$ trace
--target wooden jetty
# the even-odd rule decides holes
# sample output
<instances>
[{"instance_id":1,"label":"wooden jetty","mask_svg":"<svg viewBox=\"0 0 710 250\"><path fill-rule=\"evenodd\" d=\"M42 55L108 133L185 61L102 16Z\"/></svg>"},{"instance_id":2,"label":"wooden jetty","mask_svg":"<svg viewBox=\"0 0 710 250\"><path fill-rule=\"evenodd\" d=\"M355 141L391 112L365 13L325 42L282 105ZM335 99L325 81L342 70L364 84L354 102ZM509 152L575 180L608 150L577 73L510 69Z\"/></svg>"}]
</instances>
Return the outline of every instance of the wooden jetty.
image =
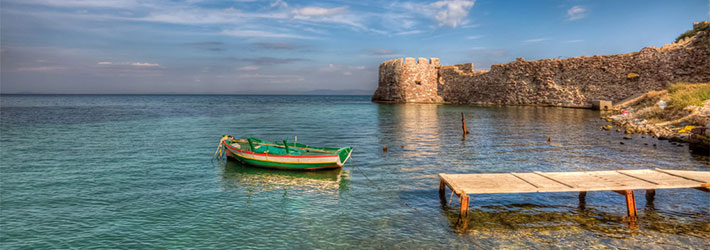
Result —
<instances>
[{"instance_id":1,"label":"wooden jetty","mask_svg":"<svg viewBox=\"0 0 710 250\"><path fill-rule=\"evenodd\" d=\"M555 192L579 192L579 198L580 204L584 204L587 191L613 191L625 196L629 219L636 220L636 206L634 196L634 190L646 190L646 199L652 203L655 196L655 189L688 188L694 188L710 193L710 171L694 171L655 169L645 169L643 170L590 171L582 172L548 172L514 173L468 174L439 174L440 178L439 196L442 201L446 201L445 190L447 186L460 198L460 216L467 216L469 207L469 194L516 193Z\"/></svg>"}]
</instances>

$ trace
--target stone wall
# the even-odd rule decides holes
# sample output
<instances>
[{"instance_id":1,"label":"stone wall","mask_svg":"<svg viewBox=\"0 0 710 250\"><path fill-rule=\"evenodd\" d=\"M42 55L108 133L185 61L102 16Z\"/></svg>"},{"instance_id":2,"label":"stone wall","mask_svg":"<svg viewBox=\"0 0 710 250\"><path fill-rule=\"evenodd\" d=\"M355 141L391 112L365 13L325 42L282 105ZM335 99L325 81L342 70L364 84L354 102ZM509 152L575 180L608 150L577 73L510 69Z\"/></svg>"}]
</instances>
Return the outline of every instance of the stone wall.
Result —
<instances>
[{"instance_id":1,"label":"stone wall","mask_svg":"<svg viewBox=\"0 0 710 250\"><path fill-rule=\"evenodd\" d=\"M380 65L380 77L379 86L372 101L410 102L444 102L466 104L556 105L588 106L592 100L609 100L616 102L637 94L653 90L663 89L676 82L710 82L710 35L706 32L699 32L696 36L658 48L648 47L634 53L561 59L547 59L528 61L521 58L509 63L492 65L490 70L475 72L472 64L464 64L444 66L429 64L413 64L413 58L408 58L403 65L401 59L389 61ZM421 85L414 83L421 80Z\"/></svg>"},{"instance_id":2,"label":"stone wall","mask_svg":"<svg viewBox=\"0 0 710 250\"><path fill-rule=\"evenodd\" d=\"M405 58L387 61L380 64L379 73L379 86L373 96L373 101L402 103L407 102L416 102L429 103L442 102L443 100L438 93L438 75L440 64L438 58L418 58L418 61L413 58Z\"/></svg>"}]
</instances>

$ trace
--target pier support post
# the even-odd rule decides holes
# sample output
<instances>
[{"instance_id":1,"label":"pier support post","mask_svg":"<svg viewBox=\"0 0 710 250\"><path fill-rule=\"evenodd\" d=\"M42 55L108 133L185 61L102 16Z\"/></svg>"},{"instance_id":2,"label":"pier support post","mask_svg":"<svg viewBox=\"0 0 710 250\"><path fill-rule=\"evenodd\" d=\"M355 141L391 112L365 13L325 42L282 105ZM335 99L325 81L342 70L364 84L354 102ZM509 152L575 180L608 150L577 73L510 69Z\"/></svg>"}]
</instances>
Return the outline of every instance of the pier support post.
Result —
<instances>
[{"instance_id":1,"label":"pier support post","mask_svg":"<svg viewBox=\"0 0 710 250\"><path fill-rule=\"evenodd\" d=\"M627 208L627 214L629 218L631 221L635 221L637 217L635 200L634 198L634 194L633 190L624 190L620 191L614 191L620 194L625 196Z\"/></svg>"},{"instance_id":2,"label":"pier support post","mask_svg":"<svg viewBox=\"0 0 710 250\"><path fill-rule=\"evenodd\" d=\"M655 198L655 189L647 189L645 195L646 200L647 204L652 204L654 202Z\"/></svg>"},{"instance_id":3,"label":"pier support post","mask_svg":"<svg viewBox=\"0 0 710 250\"><path fill-rule=\"evenodd\" d=\"M469 204L469 197L467 194L463 193L461 194L460 195L460 217L464 218L468 216Z\"/></svg>"},{"instance_id":4,"label":"pier support post","mask_svg":"<svg viewBox=\"0 0 710 250\"><path fill-rule=\"evenodd\" d=\"M439 197L442 202L442 204L446 204L446 200L445 193L446 185L443 179L440 179L440 183L438 193L439 193Z\"/></svg>"},{"instance_id":5,"label":"pier support post","mask_svg":"<svg viewBox=\"0 0 710 250\"><path fill-rule=\"evenodd\" d=\"M579 207L582 211L583 210L586 208L586 198L587 192L585 191L581 191L583 192L580 192L578 197L579 201Z\"/></svg>"}]
</instances>

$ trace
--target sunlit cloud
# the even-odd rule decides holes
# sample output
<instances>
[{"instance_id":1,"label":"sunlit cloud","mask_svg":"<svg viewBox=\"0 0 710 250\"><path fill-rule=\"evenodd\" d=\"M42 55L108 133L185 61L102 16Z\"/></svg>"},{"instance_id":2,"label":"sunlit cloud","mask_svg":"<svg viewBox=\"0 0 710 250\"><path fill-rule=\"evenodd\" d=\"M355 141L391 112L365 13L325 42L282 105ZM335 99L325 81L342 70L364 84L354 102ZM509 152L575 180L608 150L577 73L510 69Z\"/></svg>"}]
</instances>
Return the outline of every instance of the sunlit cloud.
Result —
<instances>
[{"instance_id":1,"label":"sunlit cloud","mask_svg":"<svg viewBox=\"0 0 710 250\"><path fill-rule=\"evenodd\" d=\"M315 39L314 37L296 34L285 33L277 32L273 32L262 30L250 30L234 29L229 30L225 30L221 32L221 34L238 37L244 37L267 38L281 38L302 39Z\"/></svg>"},{"instance_id":2,"label":"sunlit cloud","mask_svg":"<svg viewBox=\"0 0 710 250\"><path fill-rule=\"evenodd\" d=\"M152 68L156 68L161 67L161 65L156 63L138 62L115 62L105 61L101 61L97 63L97 65L108 66L130 66L135 67Z\"/></svg>"},{"instance_id":3,"label":"sunlit cloud","mask_svg":"<svg viewBox=\"0 0 710 250\"><path fill-rule=\"evenodd\" d=\"M580 6L574 6L568 10L567 13L567 19L570 21L572 21L580 19L585 17L587 13L587 10L584 8Z\"/></svg>"},{"instance_id":4,"label":"sunlit cloud","mask_svg":"<svg viewBox=\"0 0 710 250\"><path fill-rule=\"evenodd\" d=\"M411 30L409 31L398 32L394 34L396 35L409 35L420 34L424 32L425 31L419 30Z\"/></svg>"},{"instance_id":5,"label":"sunlit cloud","mask_svg":"<svg viewBox=\"0 0 710 250\"><path fill-rule=\"evenodd\" d=\"M256 79L263 80L269 83L281 83L300 82L305 81L305 77L298 75L292 75L284 74L286 75L270 74L241 74L237 77L244 79Z\"/></svg>"},{"instance_id":6,"label":"sunlit cloud","mask_svg":"<svg viewBox=\"0 0 710 250\"><path fill-rule=\"evenodd\" d=\"M438 9L434 17L438 22L440 26L444 26L457 27L457 26L465 23L464 20L468 15L469 11L474 5L475 1L449 0L445 1L439 1L431 4L434 8Z\"/></svg>"},{"instance_id":7,"label":"sunlit cloud","mask_svg":"<svg viewBox=\"0 0 710 250\"><path fill-rule=\"evenodd\" d=\"M535 39L530 39L522 41L525 43L536 43L546 41L550 39L547 38L533 38Z\"/></svg>"},{"instance_id":8,"label":"sunlit cloud","mask_svg":"<svg viewBox=\"0 0 710 250\"><path fill-rule=\"evenodd\" d=\"M255 71L261 69L261 67L252 65L247 65L249 66L244 66L240 68L239 69L239 70L244 71Z\"/></svg>"}]
</instances>

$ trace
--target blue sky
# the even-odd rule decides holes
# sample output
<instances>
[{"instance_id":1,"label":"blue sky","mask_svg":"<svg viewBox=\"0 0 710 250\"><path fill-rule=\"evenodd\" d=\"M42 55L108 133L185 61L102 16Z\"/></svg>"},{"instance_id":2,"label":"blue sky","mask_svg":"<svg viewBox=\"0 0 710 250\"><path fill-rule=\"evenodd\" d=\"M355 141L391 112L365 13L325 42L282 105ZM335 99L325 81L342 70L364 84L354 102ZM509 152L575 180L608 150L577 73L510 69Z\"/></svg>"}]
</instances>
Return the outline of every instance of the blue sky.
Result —
<instances>
[{"instance_id":1,"label":"blue sky","mask_svg":"<svg viewBox=\"0 0 710 250\"><path fill-rule=\"evenodd\" d=\"M509 62L520 56L529 60L633 52L647 46L660 46L671 42L695 22L710 19L710 0L664 1L500 1L485 0L471 1L452 0L438 1L300 1L279 0L263 1L244 0L218 1L186 0L0 0L0 92L5 93L99 93L294 94L320 89L372 92L376 87L379 62L400 57L440 57L442 64L473 62L478 70L489 68L491 64Z\"/></svg>"}]
</instances>

